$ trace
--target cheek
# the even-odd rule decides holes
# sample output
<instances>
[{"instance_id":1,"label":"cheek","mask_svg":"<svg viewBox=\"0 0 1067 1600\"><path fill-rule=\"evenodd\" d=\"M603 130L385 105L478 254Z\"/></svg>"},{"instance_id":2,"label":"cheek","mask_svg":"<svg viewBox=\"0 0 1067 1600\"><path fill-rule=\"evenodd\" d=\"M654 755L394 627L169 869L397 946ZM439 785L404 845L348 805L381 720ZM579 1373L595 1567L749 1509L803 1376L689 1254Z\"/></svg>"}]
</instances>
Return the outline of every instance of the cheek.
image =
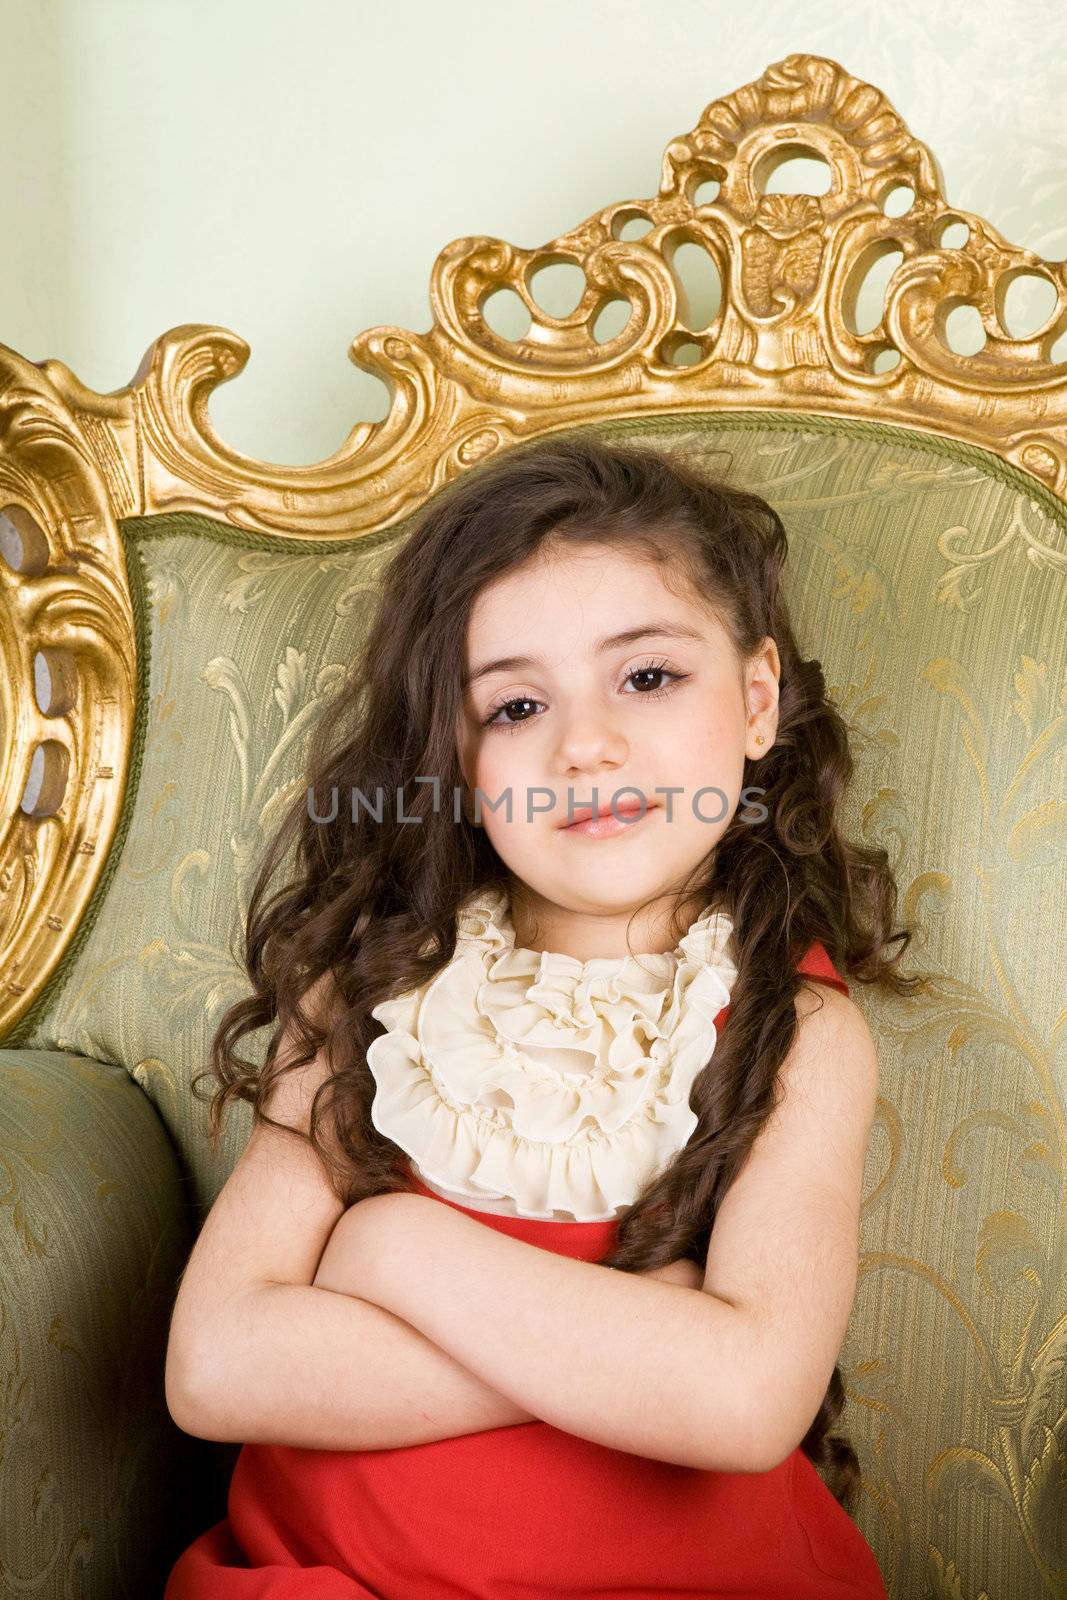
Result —
<instances>
[{"instance_id":1,"label":"cheek","mask_svg":"<svg viewBox=\"0 0 1067 1600\"><path fill-rule=\"evenodd\" d=\"M464 782L470 790L479 785L484 788L493 772L499 768L499 758L496 752L492 736L486 730L466 725L458 739L458 753Z\"/></svg>"},{"instance_id":2,"label":"cheek","mask_svg":"<svg viewBox=\"0 0 1067 1600\"><path fill-rule=\"evenodd\" d=\"M489 810L483 805L482 815L483 825L490 837L499 839L516 834L524 838L532 824L537 828L543 826L546 813L531 808L544 807L546 779L543 766L533 752L533 740L528 741L524 734L510 735L504 733L494 738L491 733L483 742L474 762L476 781L470 788L477 788L487 800L496 802L496 809ZM533 790L538 790L536 798L530 798ZM510 818L507 799L510 795Z\"/></svg>"},{"instance_id":3,"label":"cheek","mask_svg":"<svg viewBox=\"0 0 1067 1600\"><path fill-rule=\"evenodd\" d=\"M728 685L722 684L712 688L701 698L695 714L690 717L688 722L690 742L709 752L724 754L743 749L745 736L745 709L742 701Z\"/></svg>"},{"instance_id":4,"label":"cheek","mask_svg":"<svg viewBox=\"0 0 1067 1600\"><path fill-rule=\"evenodd\" d=\"M744 727L730 715L721 711L708 716L694 727L690 721L683 736L679 730L674 738L671 765L679 775L677 781L695 789L703 785L720 787L726 791L739 788L744 764Z\"/></svg>"},{"instance_id":5,"label":"cheek","mask_svg":"<svg viewBox=\"0 0 1067 1600\"><path fill-rule=\"evenodd\" d=\"M487 731L471 745L465 768L469 788L480 787L486 794L495 795L509 784L513 786L521 781L522 759L514 754L514 746L521 741L517 738L513 741L505 734L498 737Z\"/></svg>"},{"instance_id":6,"label":"cheek","mask_svg":"<svg viewBox=\"0 0 1067 1600\"><path fill-rule=\"evenodd\" d=\"M693 715L691 708L677 707L669 728L663 727L673 746L688 765L705 759L729 743L729 715L721 708L708 708L701 706L697 715Z\"/></svg>"},{"instance_id":7,"label":"cheek","mask_svg":"<svg viewBox=\"0 0 1067 1600\"><path fill-rule=\"evenodd\" d=\"M485 734L471 741L469 748L465 770L471 778L483 783L485 777L495 764L491 735Z\"/></svg>"}]
</instances>

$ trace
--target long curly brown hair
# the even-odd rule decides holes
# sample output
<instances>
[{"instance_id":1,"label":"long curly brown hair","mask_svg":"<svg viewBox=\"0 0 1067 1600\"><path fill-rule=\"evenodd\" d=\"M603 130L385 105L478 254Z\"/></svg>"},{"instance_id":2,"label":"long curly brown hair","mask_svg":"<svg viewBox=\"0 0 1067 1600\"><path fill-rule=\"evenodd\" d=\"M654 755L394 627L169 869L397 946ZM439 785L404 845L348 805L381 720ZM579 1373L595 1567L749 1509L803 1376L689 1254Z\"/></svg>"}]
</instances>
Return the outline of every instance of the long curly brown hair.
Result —
<instances>
[{"instance_id":1,"label":"long curly brown hair","mask_svg":"<svg viewBox=\"0 0 1067 1600\"><path fill-rule=\"evenodd\" d=\"M456 742L468 621L485 585L521 567L545 547L610 547L657 561L714 606L741 660L750 660L765 636L773 636L780 657L779 720L773 748L757 763L746 760L742 781L763 793L764 820L733 819L695 875L696 895L731 915L737 975L710 1071L697 1075L689 1101L699 1123L687 1144L619 1217L616 1245L603 1262L622 1271L645 1272L685 1256L704 1263L717 1209L776 1104L776 1076L797 1032L798 963L813 941L822 941L836 968L853 980L910 995L923 981L896 971L914 930L891 931L898 894L885 849L863 848L841 837L834 814L854 772L846 723L826 694L821 663L800 655L780 585L788 544L783 522L765 499L661 449L568 436L522 445L455 481L428 502L383 575L378 610L345 685L309 742L308 786L293 804L264 855L249 899L242 957L254 991L227 1009L213 1038L210 1072L212 1140L217 1145L226 1102L249 1100L257 1119L280 1127L262 1108L276 1079L323 1052L330 1069L315 1092L308 1135L344 1204L411 1186L406 1154L375 1128L370 1114L375 1087L365 1053L385 1027L370 1015L378 1002L431 980L456 954L458 910L471 894L494 884L512 894L512 875L468 813L439 805L439 793L468 795ZM838 1366L802 1446L840 1503L851 1510L861 1483L857 1456L846 1436L829 1432L845 1402ZM273 1028L262 1067L237 1056L239 1039L265 1026ZM328 1016L312 1012L307 993L322 978L334 985L337 1002ZM348 797L356 789L369 800L321 823L333 792ZM301 1047L279 1059L278 1046L287 1028ZM436 774L442 788L412 781Z\"/></svg>"}]
</instances>

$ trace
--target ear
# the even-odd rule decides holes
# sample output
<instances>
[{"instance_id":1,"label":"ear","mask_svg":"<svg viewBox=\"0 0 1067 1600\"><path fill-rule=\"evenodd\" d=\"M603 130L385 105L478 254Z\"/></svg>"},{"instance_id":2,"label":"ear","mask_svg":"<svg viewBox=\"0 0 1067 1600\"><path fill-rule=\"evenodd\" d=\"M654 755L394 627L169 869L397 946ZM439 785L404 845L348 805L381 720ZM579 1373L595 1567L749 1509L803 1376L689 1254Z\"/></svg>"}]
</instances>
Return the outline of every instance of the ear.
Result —
<instances>
[{"instance_id":1,"label":"ear","mask_svg":"<svg viewBox=\"0 0 1067 1600\"><path fill-rule=\"evenodd\" d=\"M779 684L781 667L777 646L772 636L765 636L746 672L746 689L745 693L747 714L746 741L746 755L749 759L758 760L767 753L774 744L778 725Z\"/></svg>"}]
</instances>

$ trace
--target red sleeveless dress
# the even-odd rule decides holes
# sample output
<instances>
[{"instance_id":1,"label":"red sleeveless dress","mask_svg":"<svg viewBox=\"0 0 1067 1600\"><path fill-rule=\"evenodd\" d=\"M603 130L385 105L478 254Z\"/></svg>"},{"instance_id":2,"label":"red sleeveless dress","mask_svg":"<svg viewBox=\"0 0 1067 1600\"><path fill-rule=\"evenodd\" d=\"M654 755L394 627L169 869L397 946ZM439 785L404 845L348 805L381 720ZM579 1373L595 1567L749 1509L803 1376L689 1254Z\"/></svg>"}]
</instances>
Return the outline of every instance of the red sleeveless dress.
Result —
<instances>
[{"instance_id":1,"label":"red sleeveless dress","mask_svg":"<svg viewBox=\"0 0 1067 1600\"><path fill-rule=\"evenodd\" d=\"M170 1573L163 1600L668 1600L888 1600L877 1562L868 1543L799 1447L778 1468L759 1474L697 1470L609 1448L535 1421L394 1450L340 1452L253 1443L242 1446L229 1484L228 1515L187 1548ZM562 1222L495 1215L456 1205L484 1224L566 1256L593 1262L603 1259L614 1245L616 1221ZM821 943L812 944L797 970L849 991ZM414 1184L424 1195L443 1201L412 1174Z\"/></svg>"}]
</instances>

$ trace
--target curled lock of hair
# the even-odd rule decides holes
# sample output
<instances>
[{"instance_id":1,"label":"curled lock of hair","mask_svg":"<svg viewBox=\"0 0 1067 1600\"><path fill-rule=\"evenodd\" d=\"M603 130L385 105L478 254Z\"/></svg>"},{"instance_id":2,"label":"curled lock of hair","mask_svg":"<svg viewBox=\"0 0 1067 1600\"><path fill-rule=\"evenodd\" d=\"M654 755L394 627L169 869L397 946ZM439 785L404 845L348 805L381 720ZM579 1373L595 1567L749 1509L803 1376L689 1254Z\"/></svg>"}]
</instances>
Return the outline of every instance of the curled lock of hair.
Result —
<instances>
[{"instance_id":1,"label":"curled lock of hair","mask_svg":"<svg viewBox=\"0 0 1067 1600\"><path fill-rule=\"evenodd\" d=\"M378 608L342 689L312 733L306 781L264 851L250 895L241 958L253 991L224 1012L212 1041L211 1078L211 1136L217 1147L225 1105L243 1099L275 1126L262 1107L274 1083L322 1050L329 1069L313 1094L308 1135L344 1204L409 1186L406 1157L371 1121L374 1087L365 1052L384 1027L370 1016L374 1005L434 977L456 953L457 912L471 894L493 885L512 892L511 876L480 828L412 776L436 774L443 796L466 792L456 742L468 621L480 590L541 552L600 546L637 554L659 563L664 582L704 596L732 638L740 662L753 657L765 635L774 637L780 658L779 723L773 748L745 764L743 783L762 787L763 821L734 819L684 889L732 916L738 972L726 1021L689 1099L699 1121L688 1143L623 1212L606 1266L644 1272L685 1255L703 1264L718 1206L775 1106L777 1074L796 1033L797 961L816 939L848 979L909 995L923 983L896 970L914 931L893 929L897 892L887 853L843 839L834 814L854 772L846 724L827 695L820 663L800 654L780 585L788 544L781 518L763 498L665 449L568 437L519 446L454 481L423 508L381 578ZM860 1486L857 1456L846 1436L831 1431L846 1398L837 1366L801 1447L848 1510ZM243 1036L271 1028L262 1065L237 1055ZM381 815L343 803L353 790L387 797ZM279 1052L286 1029L297 1046Z\"/></svg>"}]
</instances>

